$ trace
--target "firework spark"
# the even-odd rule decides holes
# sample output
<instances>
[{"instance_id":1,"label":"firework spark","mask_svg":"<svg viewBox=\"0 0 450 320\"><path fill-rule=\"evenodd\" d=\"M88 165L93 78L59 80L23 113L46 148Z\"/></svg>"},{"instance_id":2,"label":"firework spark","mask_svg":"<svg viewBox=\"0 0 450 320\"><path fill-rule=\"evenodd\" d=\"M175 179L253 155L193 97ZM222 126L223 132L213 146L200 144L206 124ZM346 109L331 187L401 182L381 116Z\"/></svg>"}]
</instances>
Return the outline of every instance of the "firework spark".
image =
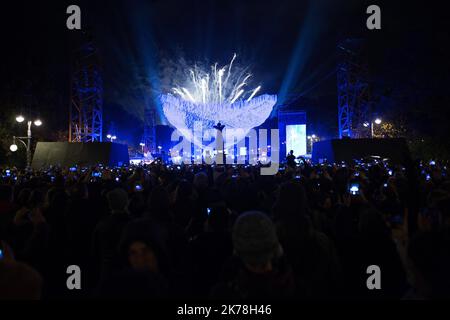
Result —
<instances>
[{"instance_id":1,"label":"firework spark","mask_svg":"<svg viewBox=\"0 0 450 320\"><path fill-rule=\"evenodd\" d=\"M189 76L184 85L178 86L172 88L173 93L180 96L183 99L187 99L194 103L212 104L233 103L240 97L248 96L247 101L250 101L256 93L260 90L261 85L254 89L249 97L247 92L243 89L247 84L252 75L246 72L247 68L243 68L235 67L233 70L233 63L236 58L235 53L230 63L220 68L217 67L217 63L212 66L209 73L196 66L189 70Z\"/></svg>"}]
</instances>

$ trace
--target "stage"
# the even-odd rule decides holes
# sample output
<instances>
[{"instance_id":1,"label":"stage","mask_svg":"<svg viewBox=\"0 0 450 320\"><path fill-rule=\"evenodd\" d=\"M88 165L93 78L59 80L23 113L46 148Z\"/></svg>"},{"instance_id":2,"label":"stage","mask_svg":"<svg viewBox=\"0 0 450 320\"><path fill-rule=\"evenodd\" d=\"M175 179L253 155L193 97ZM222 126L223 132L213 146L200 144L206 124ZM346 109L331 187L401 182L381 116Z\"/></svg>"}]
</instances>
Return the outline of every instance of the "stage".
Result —
<instances>
[{"instance_id":1,"label":"stage","mask_svg":"<svg viewBox=\"0 0 450 320\"><path fill-rule=\"evenodd\" d=\"M272 161L277 162L283 162L288 152L293 149L295 156L305 156L307 152L307 127L305 111L281 111L275 113L274 117L270 117L259 126L248 130L245 135L235 134L236 130L225 127L222 131L224 160L228 164L250 164L260 162L264 163ZM190 132L184 134L169 125L157 125L155 129L155 141L153 149L147 148L140 149L145 153L139 152L130 156L133 162L145 161L150 162L154 159L159 158L168 163L212 163L217 153L222 151L216 145L217 131L209 129L193 133L195 140L188 136Z\"/></svg>"}]
</instances>

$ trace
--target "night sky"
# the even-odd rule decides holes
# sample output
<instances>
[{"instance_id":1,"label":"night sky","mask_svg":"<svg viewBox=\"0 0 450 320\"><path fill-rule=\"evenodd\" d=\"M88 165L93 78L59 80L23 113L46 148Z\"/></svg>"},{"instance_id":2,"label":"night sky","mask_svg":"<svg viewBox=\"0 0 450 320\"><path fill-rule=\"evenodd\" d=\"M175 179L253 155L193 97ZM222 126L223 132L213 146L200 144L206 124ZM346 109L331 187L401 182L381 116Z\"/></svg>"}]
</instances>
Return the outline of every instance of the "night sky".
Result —
<instances>
[{"instance_id":1,"label":"night sky","mask_svg":"<svg viewBox=\"0 0 450 320\"><path fill-rule=\"evenodd\" d=\"M346 37L363 37L367 40L369 51L368 57L372 90L377 98L376 109L381 114L406 113L413 125L423 132L443 139L448 135L450 66L448 57L449 15L438 2L385 1L381 2L321 0L307 1L296 0L226 1L129 0L125 1L81 1L52 3L47 1L16 1L7 5L2 3L1 31L2 35L1 66L1 90L0 101L5 109L21 107L22 112L38 113L52 131L67 130L70 95L70 74L73 49L79 44L80 32L66 30L66 6L77 3L82 9L82 29L91 31L101 56L104 86L104 131L112 120L116 123L121 141L135 143L142 133L144 105L156 107L156 93L165 91L171 76L167 74L168 66L179 61L227 64L235 51L238 55L238 63L250 65L255 85L261 84L265 93L282 94L281 100L289 100L292 96L302 95L309 101L301 107L307 111L310 129L323 136L329 137L337 135L337 109L336 82L337 42ZM379 4L382 11L382 30L370 31L365 28L366 8L370 4Z\"/></svg>"}]
</instances>

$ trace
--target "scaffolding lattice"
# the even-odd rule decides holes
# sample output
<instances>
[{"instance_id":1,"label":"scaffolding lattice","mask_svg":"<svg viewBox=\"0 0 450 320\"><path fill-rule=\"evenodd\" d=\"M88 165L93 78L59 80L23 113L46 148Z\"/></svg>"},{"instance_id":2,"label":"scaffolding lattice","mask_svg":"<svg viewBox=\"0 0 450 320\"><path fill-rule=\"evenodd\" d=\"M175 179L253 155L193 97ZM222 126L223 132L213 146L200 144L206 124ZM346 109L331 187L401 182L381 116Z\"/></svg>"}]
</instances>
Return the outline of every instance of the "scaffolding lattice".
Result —
<instances>
[{"instance_id":1,"label":"scaffolding lattice","mask_svg":"<svg viewBox=\"0 0 450 320\"><path fill-rule=\"evenodd\" d=\"M338 45L340 59L337 70L338 113L339 131L339 138L347 137L352 138L363 138L370 135L370 129L364 126L364 122L369 121L370 107L370 94L368 78L368 67L364 52L365 46L364 41L360 39L346 39Z\"/></svg>"},{"instance_id":2,"label":"scaffolding lattice","mask_svg":"<svg viewBox=\"0 0 450 320\"><path fill-rule=\"evenodd\" d=\"M156 125L155 112L154 110L151 106L146 108L144 115L145 119L144 120L144 133L142 139L143 144L144 142L144 152L147 153L153 154L157 152L156 147Z\"/></svg>"},{"instance_id":3,"label":"scaffolding lattice","mask_svg":"<svg viewBox=\"0 0 450 320\"><path fill-rule=\"evenodd\" d=\"M76 53L76 59L72 76L70 116L69 129L69 142L87 142L102 141L102 120L103 98L103 87L98 58L96 49L92 42L86 42Z\"/></svg>"}]
</instances>

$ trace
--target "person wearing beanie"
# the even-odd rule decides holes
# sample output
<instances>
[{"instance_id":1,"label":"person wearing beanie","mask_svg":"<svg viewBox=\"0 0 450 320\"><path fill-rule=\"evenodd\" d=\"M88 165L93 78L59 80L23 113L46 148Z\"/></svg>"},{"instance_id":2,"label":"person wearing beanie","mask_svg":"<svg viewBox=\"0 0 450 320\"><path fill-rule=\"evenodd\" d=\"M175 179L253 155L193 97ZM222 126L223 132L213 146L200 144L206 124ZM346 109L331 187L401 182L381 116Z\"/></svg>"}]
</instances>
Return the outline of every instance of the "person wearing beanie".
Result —
<instances>
[{"instance_id":1,"label":"person wearing beanie","mask_svg":"<svg viewBox=\"0 0 450 320\"><path fill-rule=\"evenodd\" d=\"M228 298L259 299L272 299L293 297L295 293L295 280L291 269L284 258L282 248L278 240L275 226L267 215L261 212L254 211L244 213L237 218L232 231L232 241L234 250L235 258L226 268L223 276L224 280L213 288L211 295L214 298L224 299Z\"/></svg>"},{"instance_id":2,"label":"person wearing beanie","mask_svg":"<svg viewBox=\"0 0 450 320\"><path fill-rule=\"evenodd\" d=\"M130 220L128 212L128 195L126 191L120 188L117 188L105 194L107 199L111 214L98 223L94 232L93 246L94 250L94 256L97 257L101 276L107 276L114 268L118 254L117 249L122 231Z\"/></svg>"},{"instance_id":3,"label":"person wearing beanie","mask_svg":"<svg viewBox=\"0 0 450 320\"><path fill-rule=\"evenodd\" d=\"M243 214L237 220L232 231L232 238L234 249L236 254L242 261L248 269L256 273L262 273L272 270L272 259L282 256L282 248L278 241L275 227L269 217L263 213L255 211L251 211Z\"/></svg>"}]
</instances>

